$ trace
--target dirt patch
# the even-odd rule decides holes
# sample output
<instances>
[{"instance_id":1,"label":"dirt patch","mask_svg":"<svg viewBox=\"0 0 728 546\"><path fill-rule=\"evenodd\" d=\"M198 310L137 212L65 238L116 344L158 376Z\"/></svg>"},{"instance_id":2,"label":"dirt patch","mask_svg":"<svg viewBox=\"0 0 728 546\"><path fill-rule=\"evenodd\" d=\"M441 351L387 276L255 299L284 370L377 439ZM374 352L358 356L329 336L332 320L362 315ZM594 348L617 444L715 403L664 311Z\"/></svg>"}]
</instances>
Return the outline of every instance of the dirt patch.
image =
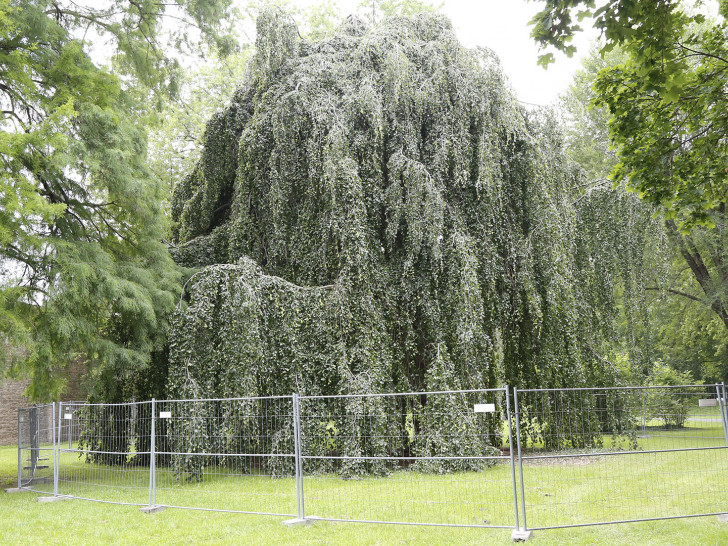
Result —
<instances>
[{"instance_id":1,"label":"dirt patch","mask_svg":"<svg viewBox=\"0 0 728 546\"><path fill-rule=\"evenodd\" d=\"M579 456L567 456L569 457L550 456L546 458L532 459L524 459L523 464L529 466L553 466L557 465L562 466L584 466L604 461L606 456L601 454L588 455L586 454Z\"/></svg>"}]
</instances>

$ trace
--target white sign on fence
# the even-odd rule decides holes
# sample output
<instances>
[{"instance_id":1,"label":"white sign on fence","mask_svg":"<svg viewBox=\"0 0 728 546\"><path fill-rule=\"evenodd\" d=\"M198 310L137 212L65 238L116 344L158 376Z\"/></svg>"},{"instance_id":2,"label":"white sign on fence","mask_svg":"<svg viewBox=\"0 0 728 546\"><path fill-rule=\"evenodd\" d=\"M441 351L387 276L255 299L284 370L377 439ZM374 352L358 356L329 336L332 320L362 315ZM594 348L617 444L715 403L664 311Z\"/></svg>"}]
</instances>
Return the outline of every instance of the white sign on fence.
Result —
<instances>
[{"instance_id":1,"label":"white sign on fence","mask_svg":"<svg viewBox=\"0 0 728 546\"><path fill-rule=\"evenodd\" d=\"M474 407L474 412L495 412L495 404L490 403L492 404L475 404Z\"/></svg>"},{"instance_id":2,"label":"white sign on fence","mask_svg":"<svg viewBox=\"0 0 728 546\"><path fill-rule=\"evenodd\" d=\"M717 399L699 399L699 407L712 407L717 405Z\"/></svg>"},{"instance_id":3,"label":"white sign on fence","mask_svg":"<svg viewBox=\"0 0 728 546\"><path fill-rule=\"evenodd\" d=\"M64 414L64 419L67 420L72 420L73 416L73 415L69 413L65 413L67 414Z\"/></svg>"},{"instance_id":4,"label":"white sign on fence","mask_svg":"<svg viewBox=\"0 0 728 546\"><path fill-rule=\"evenodd\" d=\"M160 411L159 417L163 419L170 418L171 418L172 414L172 412L170 411L162 411L161 413Z\"/></svg>"}]
</instances>

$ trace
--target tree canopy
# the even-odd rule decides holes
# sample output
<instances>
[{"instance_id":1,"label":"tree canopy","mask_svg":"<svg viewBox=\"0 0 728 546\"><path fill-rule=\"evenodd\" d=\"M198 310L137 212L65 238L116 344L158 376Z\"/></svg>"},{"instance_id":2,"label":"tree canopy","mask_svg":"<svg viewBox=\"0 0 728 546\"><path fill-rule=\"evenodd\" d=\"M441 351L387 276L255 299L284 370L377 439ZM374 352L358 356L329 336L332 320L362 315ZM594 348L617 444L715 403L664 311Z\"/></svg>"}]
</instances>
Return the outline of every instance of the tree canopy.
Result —
<instances>
[{"instance_id":1,"label":"tree canopy","mask_svg":"<svg viewBox=\"0 0 728 546\"><path fill-rule=\"evenodd\" d=\"M629 187L650 203L660 206L665 215L687 229L695 225L716 225L714 213L724 208L728 189L727 138L728 123L725 92L728 81L728 28L725 18L728 13L728 1L719 1L720 16L715 20L677 0L638 2L626 0L604 3L597 8L594 0L549 1L544 10L533 19L533 36L539 44L572 54L575 48L569 43L575 32L582 30L577 20L593 17L595 27L601 29L604 40L603 53L618 46L626 56L625 62L603 71L596 82L595 104L607 106L610 113L610 135L619 159L613 173L614 180L626 179ZM553 53L545 53L540 60L546 64L553 58Z\"/></svg>"},{"instance_id":2,"label":"tree canopy","mask_svg":"<svg viewBox=\"0 0 728 546\"><path fill-rule=\"evenodd\" d=\"M211 39L222 49L229 46L224 34L215 32L228 7L228 2L195 1L174 3L111 1L105 4L40 0L17 2L0 0L0 92L2 132L0 136L0 256L3 271L0 286L0 332L23 348L33 380L28 394L37 399L57 395L63 385L62 370L66 363L82 356L96 365L96 374L108 376L112 390L118 388L117 380L146 366L152 352L163 346L168 314L173 308L180 276L161 241L166 224L159 205L165 194L146 166L146 128L140 121L157 101L149 99L174 93L175 62L163 53L160 43L162 18L171 9L197 27L198 36ZM112 69L101 67L90 57L88 37L108 39L112 53Z\"/></svg>"},{"instance_id":3,"label":"tree canopy","mask_svg":"<svg viewBox=\"0 0 728 546\"><path fill-rule=\"evenodd\" d=\"M208 122L201 159L192 173L175 187L172 208L177 262L201 269L186 283L187 306L181 306L173 321L170 351L170 390L179 395L368 392L487 387L507 382L521 386L574 385L614 382L614 368L600 356L615 316L613 280L622 273L618 263L597 259L596 248L610 244L623 263L632 257L620 232L601 233L588 200L579 199L583 178L562 151L562 136L549 112L529 113L520 107L506 85L497 59L487 50L468 51L459 44L447 19L434 15L387 19L374 27L350 17L332 37L313 43L301 38L289 16L269 12L258 19L257 49L245 79L228 108Z\"/></svg>"},{"instance_id":4,"label":"tree canopy","mask_svg":"<svg viewBox=\"0 0 728 546\"><path fill-rule=\"evenodd\" d=\"M542 44L566 51L569 36L580 29L572 19L575 13L594 17L595 25L604 32L600 60L592 55L578 85L582 112L573 141L577 142L577 160L593 174L612 165L612 178L616 187L624 186L635 191L649 210L664 221L663 234L653 235L653 246L663 246L666 239L669 252L663 276L645 281L644 288L656 295L648 322L658 338L642 344L648 353L650 345L676 366L690 369L697 375L714 381L727 377L726 351L728 276L725 233L728 180L726 168L726 89L728 69L726 50L726 2L719 3L722 16L713 21L698 10L675 1L656 2L612 2L594 10L594 2L552 2L534 20L534 37ZM586 111L589 100L593 108Z\"/></svg>"}]
</instances>

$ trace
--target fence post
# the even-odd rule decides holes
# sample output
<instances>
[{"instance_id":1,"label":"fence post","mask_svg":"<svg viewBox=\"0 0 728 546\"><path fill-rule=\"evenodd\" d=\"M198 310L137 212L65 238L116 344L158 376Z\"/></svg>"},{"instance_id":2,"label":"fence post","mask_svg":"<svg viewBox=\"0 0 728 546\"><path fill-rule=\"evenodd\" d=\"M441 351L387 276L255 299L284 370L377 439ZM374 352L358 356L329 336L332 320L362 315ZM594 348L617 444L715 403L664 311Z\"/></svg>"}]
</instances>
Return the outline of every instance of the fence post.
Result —
<instances>
[{"instance_id":1,"label":"fence post","mask_svg":"<svg viewBox=\"0 0 728 546\"><path fill-rule=\"evenodd\" d=\"M716 390L718 397L719 406L721 414L721 420L723 428L725 441L728 447L728 426L726 412L725 387L724 383L721 383L721 385L716 385Z\"/></svg>"},{"instance_id":2,"label":"fence post","mask_svg":"<svg viewBox=\"0 0 728 546\"><path fill-rule=\"evenodd\" d=\"M523 522L523 526L519 529L513 531L512 536L512 541L525 541L531 538L532 532L528 530L526 517L525 496L522 456L521 440L520 421L520 412L517 392L517 388L513 387L514 397L517 442L520 484L521 502Z\"/></svg>"},{"instance_id":3,"label":"fence post","mask_svg":"<svg viewBox=\"0 0 728 546\"><path fill-rule=\"evenodd\" d=\"M505 386L506 410L508 426L509 443L510 459L512 478L514 508L515 520L515 530L519 530L519 524L518 501L515 468L515 460L511 418L510 395L510 390L508 385Z\"/></svg>"},{"instance_id":4,"label":"fence post","mask_svg":"<svg viewBox=\"0 0 728 546\"><path fill-rule=\"evenodd\" d=\"M156 413L156 402L155 398L152 398L151 403L151 417L150 460L150 497L149 501L150 507L156 505L156 451L155 447L156 433L155 429Z\"/></svg>"},{"instance_id":5,"label":"fence post","mask_svg":"<svg viewBox=\"0 0 728 546\"><path fill-rule=\"evenodd\" d=\"M57 474L57 457L56 453L57 449L56 434L56 403L52 401L51 405L52 409L51 430L51 435L53 450L53 495L57 496L58 489Z\"/></svg>"},{"instance_id":6,"label":"fence post","mask_svg":"<svg viewBox=\"0 0 728 546\"><path fill-rule=\"evenodd\" d=\"M723 382L721 383L722 391L722 398L724 411L726 418L725 420L727 432L728 430L728 404L726 404L726 390L725 383Z\"/></svg>"},{"instance_id":7,"label":"fence post","mask_svg":"<svg viewBox=\"0 0 728 546\"><path fill-rule=\"evenodd\" d=\"M58 412L57 417L52 426L54 430L54 496L58 496L59 482L59 463L60 465L59 457L60 453L61 431L62 402L58 402Z\"/></svg>"},{"instance_id":8,"label":"fence post","mask_svg":"<svg viewBox=\"0 0 728 546\"><path fill-rule=\"evenodd\" d=\"M295 469L296 477L297 505L297 509L298 519L305 520L305 513L302 478L300 425L300 403L298 393L293 393L293 414L294 436Z\"/></svg>"},{"instance_id":9,"label":"fence post","mask_svg":"<svg viewBox=\"0 0 728 546\"><path fill-rule=\"evenodd\" d=\"M145 513L154 513L165 510L166 506L158 506L156 503L156 449L155 445L156 433L155 429L156 415L156 399L152 397L150 409L151 413L150 429L149 472L149 497L148 506L144 506L139 510ZM134 402L138 417L139 406L140 402Z\"/></svg>"},{"instance_id":10,"label":"fence post","mask_svg":"<svg viewBox=\"0 0 728 546\"><path fill-rule=\"evenodd\" d=\"M18 408L18 467L17 469L18 485L19 490L22 486L22 436L22 408Z\"/></svg>"},{"instance_id":11,"label":"fence post","mask_svg":"<svg viewBox=\"0 0 728 546\"><path fill-rule=\"evenodd\" d=\"M71 410L71 418L68 423L67 427L68 443L68 449L71 451L72 447L73 421L74 407L75 406L70 406ZM65 417L64 420L65 422Z\"/></svg>"}]
</instances>

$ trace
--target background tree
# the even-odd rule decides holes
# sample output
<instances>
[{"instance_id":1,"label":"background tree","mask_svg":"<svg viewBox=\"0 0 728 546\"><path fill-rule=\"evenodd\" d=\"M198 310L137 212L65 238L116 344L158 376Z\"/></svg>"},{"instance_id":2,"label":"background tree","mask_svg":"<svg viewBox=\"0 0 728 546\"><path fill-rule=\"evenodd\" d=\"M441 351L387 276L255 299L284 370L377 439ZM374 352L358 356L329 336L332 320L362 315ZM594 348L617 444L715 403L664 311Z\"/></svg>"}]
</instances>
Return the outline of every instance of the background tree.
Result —
<instances>
[{"instance_id":1,"label":"background tree","mask_svg":"<svg viewBox=\"0 0 728 546\"><path fill-rule=\"evenodd\" d=\"M636 2L621 0L607 3L596 9L594 0L548 1L546 8L533 19L533 36L540 45L573 54L574 47L568 44L573 34L582 29L574 20L593 16L595 27L601 29L604 40L603 53L620 46L626 61L604 71L596 81L596 102L607 107L610 113L610 135L619 159L613 174L616 180L625 179L629 188L635 191L647 202L660 206L667 219L675 221L687 229L695 225L714 226L716 222L715 213L723 210L728 186L726 163L728 117L724 90L728 81L728 43L725 17L728 13L728 2L720 0L721 18L709 21L703 13L689 10L679 0L663 0L652 2ZM546 65L553 59L553 53L546 53L539 60Z\"/></svg>"},{"instance_id":2,"label":"background tree","mask_svg":"<svg viewBox=\"0 0 728 546\"><path fill-rule=\"evenodd\" d=\"M147 367L151 353L163 347L168 313L173 307L179 275L161 241L166 224L159 205L165 194L146 166L146 130L139 122L176 90L176 62L162 52L162 22L165 15L184 18L189 24L172 36L180 45L193 44L194 35L212 42L223 52L232 46L226 34L216 32L228 12L229 2L203 1L169 3L112 1L105 4L40 0L15 3L2 0L0 7L0 95L2 132L0 136L0 255L3 271L0 287L0 327L6 336L25 347L32 382L28 392L34 400L56 395L63 386L60 370L70 361L81 355L96 364L94 377L116 392L128 377ZM99 66L91 57L89 36L108 41L113 54L113 71Z\"/></svg>"},{"instance_id":3,"label":"background tree","mask_svg":"<svg viewBox=\"0 0 728 546\"><path fill-rule=\"evenodd\" d=\"M252 50L243 44L239 50L224 56L208 48L205 64L182 71L179 78L178 93L174 99L167 101L164 110L164 115L160 116L159 123L151 127L149 133L149 167L157 178L162 181L165 195L170 195L176 182L188 174L197 162L202 148L205 125L211 116L226 107L242 79Z\"/></svg>"},{"instance_id":4,"label":"background tree","mask_svg":"<svg viewBox=\"0 0 728 546\"><path fill-rule=\"evenodd\" d=\"M605 230L613 230L615 223L621 224L620 231L632 231L641 224L650 227L635 244L643 246L645 259L641 266L635 262L634 278L639 289L630 301L624 298L625 292L622 287L617 290L620 311L619 334L615 340L615 347L628 353L633 363L645 376L655 361L662 360L679 370L690 371L694 377L708 381L720 381L725 377L728 334L721 315L713 310L714 296L720 293L720 285L712 297L704 292L682 250L681 242L690 247L695 256L710 255L711 250L722 244L721 229L694 225L688 236L676 237L674 225L665 225L662 208L644 200L638 204L638 196L633 193L629 197L624 181L611 185L606 179L618 161L610 140L608 123L611 116L607 107L593 105L599 94L593 83L612 67L621 65L629 59L620 48L604 53L598 45L584 61L584 68L575 75L574 81L561 101L567 122L567 149L571 157L584 168L590 181L588 191L594 196L596 190L612 195L605 203L603 218ZM634 207L616 212L612 208L625 200L631 200ZM705 267L715 280L721 278L710 259ZM645 225L645 218L655 215L654 219Z\"/></svg>"},{"instance_id":5,"label":"background tree","mask_svg":"<svg viewBox=\"0 0 728 546\"><path fill-rule=\"evenodd\" d=\"M358 5L358 12L371 23L375 23L383 17L402 16L413 16L422 13L432 13L437 11L443 4L442 2L438 3L434 3L428 0L361 0Z\"/></svg>"}]
</instances>

